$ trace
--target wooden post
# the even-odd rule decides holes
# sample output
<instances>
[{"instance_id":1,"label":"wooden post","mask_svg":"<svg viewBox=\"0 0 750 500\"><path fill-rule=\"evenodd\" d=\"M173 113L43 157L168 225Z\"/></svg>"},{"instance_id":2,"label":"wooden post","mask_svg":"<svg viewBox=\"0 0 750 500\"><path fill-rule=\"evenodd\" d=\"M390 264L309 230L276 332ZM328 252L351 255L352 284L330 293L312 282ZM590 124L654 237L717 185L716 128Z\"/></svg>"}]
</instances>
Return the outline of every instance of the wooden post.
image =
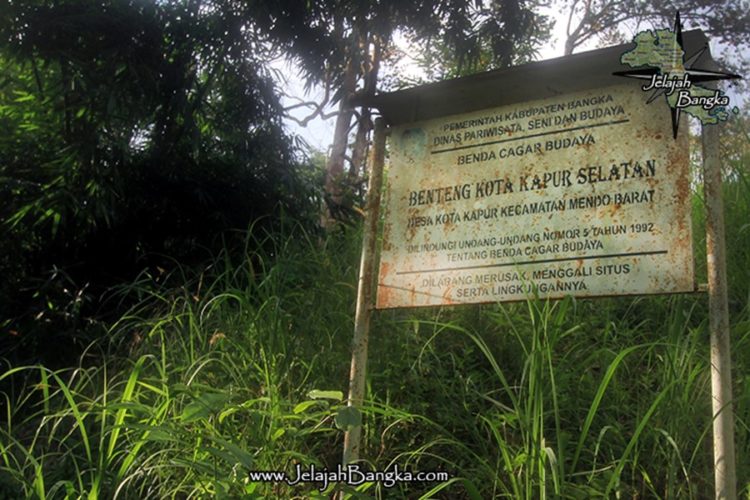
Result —
<instances>
[{"instance_id":1,"label":"wooden post","mask_svg":"<svg viewBox=\"0 0 750 500\"><path fill-rule=\"evenodd\" d=\"M362 252L360 265L354 329L353 348L350 372L348 406L359 407L364 399L369 329L373 303L373 289L375 273L375 261L380 200L385 150L386 127L382 117L375 120L373 147L371 159L371 170L367 195ZM361 425L351 427L345 434L342 467L358 459L361 437Z\"/></svg>"},{"instance_id":2,"label":"wooden post","mask_svg":"<svg viewBox=\"0 0 750 500\"><path fill-rule=\"evenodd\" d=\"M713 426L714 471L715 479L715 499L736 500L736 482L733 403L732 390L729 320L725 247L725 235L723 211L721 167L719 147L719 125L704 125L702 129L704 180L704 194L706 210L706 231L710 337Z\"/></svg>"}]
</instances>

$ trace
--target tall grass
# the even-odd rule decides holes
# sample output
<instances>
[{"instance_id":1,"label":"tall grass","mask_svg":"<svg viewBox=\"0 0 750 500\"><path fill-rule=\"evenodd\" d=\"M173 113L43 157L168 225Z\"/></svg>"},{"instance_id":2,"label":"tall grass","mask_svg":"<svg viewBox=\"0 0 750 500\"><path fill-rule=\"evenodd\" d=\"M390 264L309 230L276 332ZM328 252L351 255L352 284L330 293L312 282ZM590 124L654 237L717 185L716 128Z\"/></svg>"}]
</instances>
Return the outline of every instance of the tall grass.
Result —
<instances>
[{"instance_id":1,"label":"tall grass","mask_svg":"<svg viewBox=\"0 0 750 500\"><path fill-rule=\"evenodd\" d=\"M0 378L25 377L28 390L16 397L6 396L7 415L3 418L1 460L3 484L14 495L29 497L152 498L212 495L251 495L259 486L248 483L246 470L285 469L294 461L332 466L338 456L340 433L333 424L335 401L309 398L312 389L343 389L347 366L329 361L346 359L347 344L337 341L351 330L353 268L339 264L357 261L352 257L334 263L330 256L352 251L345 241L329 241L330 246L309 254L314 245L301 230L279 242L271 238L247 245L265 252L249 251L240 263L223 254L194 278L176 275L161 277L161 286L148 274L117 293L141 296L142 302L112 327L108 341L92 347L73 369L51 371L41 366L11 367ZM316 385L330 380L337 382L334 387ZM96 348L111 350L94 354Z\"/></svg>"},{"instance_id":2,"label":"tall grass","mask_svg":"<svg viewBox=\"0 0 750 500\"><path fill-rule=\"evenodd\" d=\"M659 305L672 317L670 337L649 330L652 325L642 320L622 329L599 321L608 314L622 314L620 300L575 303L571 299L554 303L538 301L489 309L478 318L459 317L440 322L408 319L422 347L405 379L422 382L409 393L412 399L399 402L397 406L420 406L431 418L417 428L409 427L397 442L422 435L417 458L411 449L401 453L424 466L447 468L465 482L439 486L432 493L472 484L461 492L482 491L482 497L533 498L587 498L615 494L628 497L701 498L711 491L705 474L710 471L710 407L707 366L700 339L705 336L700 323L693 327L693 309L684 309L690 298L674 297ZM626 307L625 314L651 306L638 298Z\"/></svg>"},{"instance_id":3,"label":"tall grass","mask_svg":"<svg viewBox=\"0 0 750 500\"><path fill-rule=\"evenodd\" d=\"M253 483L247 473L254 470L293 470L296 463L334 470L340 459L343 434L335 423L347 383L359 239L356 230L318 242L297 228L248 244L244 252L225 252L200 269L181 269L170 275L144 275L113 293L111 299L136 303L129 313L110 326L109 337L92 345L69 369L55 370L42 366L5 366L0 379L25 390L4 394L0 424L0 498L310 498L331 496L336 484L319 493L320 484ZM545 301L463 308L380 312L372 327L367 399L363 412L364 462L375 469L444 470L453 476L447 483L406 483L387 488L379 482L344 488L348 496L359 498L704 498L712 495L711 421L706 300L701 294L664 297ZM728 187L727 217L740 489L750 495L748 355L750 351L748 292L750 186L742 180Z\"/></svg>"}]
</instances>

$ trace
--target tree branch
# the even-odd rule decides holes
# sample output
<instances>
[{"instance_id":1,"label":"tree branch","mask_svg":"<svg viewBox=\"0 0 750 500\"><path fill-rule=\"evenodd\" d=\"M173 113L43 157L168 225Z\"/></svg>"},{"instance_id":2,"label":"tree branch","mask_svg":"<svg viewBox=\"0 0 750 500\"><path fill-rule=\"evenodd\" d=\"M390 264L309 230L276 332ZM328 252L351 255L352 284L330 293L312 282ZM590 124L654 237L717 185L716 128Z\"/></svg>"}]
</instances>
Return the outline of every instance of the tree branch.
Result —
<instances>
[{"instance_id":1,"label":"tree branch","mask_svg":"<svg viewBox=\"0 0 750 500\"><path fill-rule=\"evenodd\" d=\"M283 108L284 116L287 118L291 119L304 127L312 120L317 117L327 119L338 115L338 111L334 111L326 115L323 111L325 107L329 102L330 94L330 86L326 78L325 93L322 102L319 103L314 101L302 101L301 98L283 94L287 97L299 100L299 103ZM288 112L302 107L314 108L314 110L311 114L301 120L291 116Z\"/></svg>"},{"instance_id":2,"label":"tree branch","mask_svg":"<svg viewBox=\"0 0 750 500\"><path fill-rule=\"evenodd\" d=\"M302 127L306 127L311 120L318 116L322 119L325 120L335 117L339 115L339 111L333 111L329 113L324 113L315 111L316 112L308 116L303 119L299 119L289 114L285 114L284 117L293 121L297 123Z\"/></svg>"}]
</instances>

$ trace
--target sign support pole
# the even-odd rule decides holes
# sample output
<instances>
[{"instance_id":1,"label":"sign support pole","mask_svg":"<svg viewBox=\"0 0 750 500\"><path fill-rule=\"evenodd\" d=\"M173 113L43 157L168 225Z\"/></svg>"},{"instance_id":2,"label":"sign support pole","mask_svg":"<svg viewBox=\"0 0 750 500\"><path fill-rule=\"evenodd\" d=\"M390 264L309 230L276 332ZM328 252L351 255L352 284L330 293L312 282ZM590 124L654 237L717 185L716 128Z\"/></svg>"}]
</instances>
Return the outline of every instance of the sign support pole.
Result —
<instances>
[{"instance_id":1,"label":"sign support pole","mask_svg":"<svg viewBox=\"0 0 750 500\"><path fill-rule=\"evenodd\" d=\"M719 147L719 127L715 125L703 125L702 130L704 178L704 194L706 210L706 230L711 368L715 494L716 499L736 500L736 484L734 429L734 413L732 407L732 391L730 343L724 221L723 212L721 167Z\"/></svg>"},{"instance_id":2,"label":"sign support pole","mask_svg":"<svg viewBox=\"0 0 750 500\"><path fill-rule=\"evenodd\" d=\"M359 274L354 330L353 347L349 383L348 406L360 407L364 398L369 329L373 305L373 290L375 271L377 237L382 179L385 151L386 127L383 118L375 119L374 130L373 149L371 159L371 170L366 205L363 242ZM342 465L345 466L359 459L362 425L349 427L345 434Z\"/></svg>"}]
</instances>

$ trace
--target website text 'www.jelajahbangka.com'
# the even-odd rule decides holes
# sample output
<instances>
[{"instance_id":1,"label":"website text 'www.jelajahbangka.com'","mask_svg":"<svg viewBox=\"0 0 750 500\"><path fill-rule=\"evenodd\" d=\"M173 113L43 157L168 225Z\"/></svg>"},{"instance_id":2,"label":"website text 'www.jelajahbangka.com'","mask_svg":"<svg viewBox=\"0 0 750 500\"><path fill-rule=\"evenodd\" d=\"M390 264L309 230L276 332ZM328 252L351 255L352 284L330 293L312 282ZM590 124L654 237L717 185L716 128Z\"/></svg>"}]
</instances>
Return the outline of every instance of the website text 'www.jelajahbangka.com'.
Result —
<instances>
[{"instance_id":1,"label":"website text 'www.jelajahbangka.com'","mask_svg":"<svg viewBox=\"0 0 750 500\"><path fill-rule=\"evenodd\" d=\"M249 471L248 475L251 482L284 482L292 486L302 483L320 483L319 490L324 491L330 483L344 483L351 486L357 486L367 482L379 482L386 488L392 487L398 483L413 482L446 482L450 477L447 472L433 471L413 472L401 470L397 465L385 471L371 471L363 470L358 464L350 464L343 468L339 463L336 470L318 469L312 464L307 468L303 468L301 464L296 464L294 474L290 475L283 471Z\"/></svg>"}]
</instances>

